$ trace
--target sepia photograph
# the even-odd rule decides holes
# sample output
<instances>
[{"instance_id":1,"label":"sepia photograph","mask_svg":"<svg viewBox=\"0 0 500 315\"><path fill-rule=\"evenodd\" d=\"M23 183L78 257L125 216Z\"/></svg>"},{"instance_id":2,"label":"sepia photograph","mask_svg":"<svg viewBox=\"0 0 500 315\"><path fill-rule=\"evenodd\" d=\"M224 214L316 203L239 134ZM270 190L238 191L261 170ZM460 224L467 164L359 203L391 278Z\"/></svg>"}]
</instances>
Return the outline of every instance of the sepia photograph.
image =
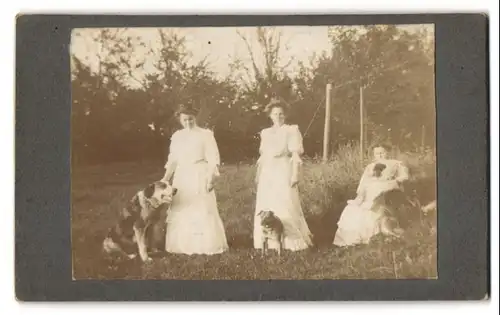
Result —
<instances>
[{"instance_id":1,"label":"sepia photograph","mask_svg":"<svg viewBox=\"0 0 500 315\"><path fill-rule=\"evenodd\" d=\"M404 24L400 25L345 25L315 26L74 28L71 34L71 194L71 253L73 280L101 279L150 280L237 280L438 279L437 250L436 116L434 24Z\"/></svg>"}]
</instances>

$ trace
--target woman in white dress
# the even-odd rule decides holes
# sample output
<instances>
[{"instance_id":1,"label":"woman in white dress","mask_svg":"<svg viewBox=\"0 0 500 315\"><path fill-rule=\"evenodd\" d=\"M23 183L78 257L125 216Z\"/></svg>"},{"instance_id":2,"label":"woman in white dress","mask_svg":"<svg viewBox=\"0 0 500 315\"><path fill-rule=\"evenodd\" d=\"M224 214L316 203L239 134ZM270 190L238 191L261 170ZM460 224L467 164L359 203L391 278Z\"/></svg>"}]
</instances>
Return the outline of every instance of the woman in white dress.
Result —
<instances>
[{"instance_id":1,"label":"woman in white dress","mask_svg":"<svg viewBox=\"0 0 500 315\"><path fill-rule=\"evenodd\" d=\"M301 156L303 149L302 136L297 125L291 125L285 124L286 105L273 101L265 109L273 123L272 127L264 129L260 132L261 139L259 152L260 157L257 163L257 187L256 206L254 220L254 248L262 249L262 232L257 214L263 210L272 210L284 225L284 248L293 251L306 249L312 245L311 234L303 214L297 185L299 168L302 163ZM272 249L278 248L279 244L270 241L268 245Z\"/></svg>"},{"instance_id":2,"label":"woman in white dress","mask_svg":"<svg viewBox=\"0 0 500 315\"><path fill-rule=\"evenodd\" d=\"M382 218L380 214L370 211L374 199L382 193L393 190L402 189L401 184L409 179L408 168L400 161L387 158L389 147L382 145L374 147L374 161L366 167L358 186L356 199L348 201L337 224L338 228L334 240L333 244L341 247L359 244L365 244L369 243L370 239L381 232L379 223Z\"/></svg>"},{"instance_id":3,"label":"woman in white dress","mask_svg":"<svg viewBox=\"0 0 500 315\"><path fill-rule=\"evenodd\" d=\"M165 166L166 170L164 180L168 181L172 180L172 186L178 189L167 215L166 252L188 254L205 254L209 255L222 253L228 249L227 241L223 224L218 211L216 197L213 184L214 178L219 175L218 170L220 159L217 144L212 131L198 127L196 123L197 110L182 105L176 114L183 128L172 135L168 160Z\"/></svg>"}]
</instances>

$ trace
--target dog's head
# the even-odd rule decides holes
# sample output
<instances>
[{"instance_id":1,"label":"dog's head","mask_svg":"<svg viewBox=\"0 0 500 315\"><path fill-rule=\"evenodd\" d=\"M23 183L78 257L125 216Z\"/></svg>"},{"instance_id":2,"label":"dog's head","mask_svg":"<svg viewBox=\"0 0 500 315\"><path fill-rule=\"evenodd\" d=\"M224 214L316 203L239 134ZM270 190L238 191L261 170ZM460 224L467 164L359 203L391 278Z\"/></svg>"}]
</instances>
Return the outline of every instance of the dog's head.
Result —
<instances>
[{"instance_id":1,"label":"dog's head","mask_svg":"<svg viewBox=\"0 0 500 315\"><path fill-rule=\"evenodd\" d=\"M256 215L260 217L262 227L263 226L271 226L275 224L275 223L278 219L275 215L273 211L267 210L262 210Z\"/></svg>"},{"instance_id":2,"label":"dog's head","mask_svg":"<svg viewBox=\"0 0 500 315\"><path fill-rule=\"evenodd\" d=\"M381 163L378 163L374 165L373 170L373 176L376 177L381 177L382 173L386 168L386 165Z\"/></svg>"},{"instance_id":3,"label":"dog's head","mask_svg":"<svg viewBox=\"0 0 500 315\"><path fill-rule=\"evenodd\" d=\"M173 187L167 182L162 181L158 181L151 184L143 190L144 197L148 199L151 203L157 205L168 204L172 202L173 196L177 193L177 189Z\"/></svg>"}]
</instances>

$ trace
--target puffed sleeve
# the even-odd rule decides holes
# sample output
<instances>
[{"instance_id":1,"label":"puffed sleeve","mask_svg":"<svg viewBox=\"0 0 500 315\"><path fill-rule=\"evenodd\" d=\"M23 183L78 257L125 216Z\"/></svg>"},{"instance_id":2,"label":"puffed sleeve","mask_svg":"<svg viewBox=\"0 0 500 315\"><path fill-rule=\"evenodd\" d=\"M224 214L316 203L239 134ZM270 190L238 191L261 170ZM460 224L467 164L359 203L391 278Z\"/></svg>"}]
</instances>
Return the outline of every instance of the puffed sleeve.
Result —
<instances>
[{"instance_id":1,"label":"puffed sleeve","mask_svg":"<svg viewBox=\"0 0 500 315\"><path fill-rule=\"evenodd\" d=\"M398 162L397 165L397 171L395 180L399 183L405 182L405 181L409 179L409 171L407 166L402 162Z\"/></svg>"},{"instance_id":2,"label":"puffed sleeve","mask_svg":"<svg viewBox=\"0 0 500 315\"><path fill-rule=\"evenodd\" d=\"M260 136L259 153L260 157L259 158L257 161L257 164L260 164L266 149L265 150L266 133L266 129L264 129L260 131L259 136Z\"/></svg>"},{"instance_id":3,"label":"puffed sleeve","mask_svg":"<svg viewBox=\"0 0 500 315\"><path fill-rule=\"evenodd\" d=\"M220 163L220 156L218 147L213 131L207 129L205 132L205 157L210 167L213 176L219 176L219 170L218 170Z\"/></svg>"},{"instance_id":4,"label":"puffed sleeve","mask_svg":"<svg viewBox=\"0 0 500 315\"><path fill-rule=\"evenodd\" d=\"M265 149L265 131L267 129L264 129L259 132L260 139L259 150L259 158L257 159L256 166L257 167L256 174L256 180L260 179L259 178L261 169L261 165Z\"/></svg>"},{"instance_id":5,"label":"puffed sleeve","mask_svg":"<svg viewBox=\"0 0 500 315\"><path fill-rule=\"evenodd\" d=\"M298 181L299 174L300 170L300 166L302 165L302 160L300 156L303 154L303 141L302 136L299 129L297 125L290 125L289 128L287 143L288 150L291 154L292 171L291 174L291 182L294 183Z\"/></svg>"},{"instance_id":6,"label":"puffed sleeve","mask_svg":"<svg viewBox=\"0 0 500 315\"><path fill-rule=\"evenodd\" d=\"M168 166L166 165L175 163L177 160L177 156L178 138L178 136L179 134L178 131L174 132L170 139L169 153L168 156L167 161L165 165L165 169Z\"/></svg>"},{"instance_id":7,"label":"puffed sleeve","mask_svg":"<svg viewBox=\"0 0 500 315\"><path fill-rule=\"evenodd\" d=\"M266 129L262 129L259 134L260 138L259 153L261 155L263 155L265 150L266 133Z\"/></svg>"},{"instance_id":8,"label":"puffed sleeve","mask_svg":"<svg viewBox=\"0 0 500 315\"><path fill-rule=\"evenodd\" d=\"M166 171L165 172L164 179L169 181L172 177L175 171L177 163L178 155L179 137L179 133L177 130L171 137L168 156L167 161L164 167Z\"/></svg>"},{"instance_id":9,"label":"puffed sleeve","mask_svg":"<svg viewBox=\"0 0 500 315\"><path fill-rule=\"evenodd\" d=\"M365 184L367 179L372 175L373 165L374 164L371 164L367 166L364 171L359 182L358 187L356 192L359 196L362 193L365 188Z\"/></svg>"},{"instance_id":10,"label":"puffed sleeve","mask_svg":"<svg viewBox=\"0 0 500 315\"><path fill-rule=\"evenodd\" d=\"M291 125L289 129L288 142L288 151L293 154L292 155L292 159L296 162L302 163L300 162L302 162L300 158L304 151L303 146L303 140L302 135L297 125Z\"/></svg>"}]
</instances>

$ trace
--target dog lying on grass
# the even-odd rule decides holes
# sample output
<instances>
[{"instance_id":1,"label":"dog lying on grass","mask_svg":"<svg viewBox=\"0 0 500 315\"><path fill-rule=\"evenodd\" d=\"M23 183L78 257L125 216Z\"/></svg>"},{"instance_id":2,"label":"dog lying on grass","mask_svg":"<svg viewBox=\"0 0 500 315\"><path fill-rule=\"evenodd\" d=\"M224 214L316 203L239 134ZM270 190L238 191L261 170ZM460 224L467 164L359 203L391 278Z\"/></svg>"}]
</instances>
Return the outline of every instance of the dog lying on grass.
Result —
<instances>
[{"instance_id":1,"label":"dog lying on grass","mask_svg":"<svg viewBox=\"0 0 500 315\"><path fill-rule=\"evenodd\" d=\"M176 193L177 189L172 187L168 182L158 181L151 184L144 189L137 192L120 213L120 217L117 223L113 227L109 229L107 237L103 240L103 250L108 253L119 253L124 254L132 259L136 257L138 253L142 261L147 261L151 260L148 253L148 232L150 228L158 222L161 216L161 211L172 202L173 197Z\"/></svg>"}]
</instances>

